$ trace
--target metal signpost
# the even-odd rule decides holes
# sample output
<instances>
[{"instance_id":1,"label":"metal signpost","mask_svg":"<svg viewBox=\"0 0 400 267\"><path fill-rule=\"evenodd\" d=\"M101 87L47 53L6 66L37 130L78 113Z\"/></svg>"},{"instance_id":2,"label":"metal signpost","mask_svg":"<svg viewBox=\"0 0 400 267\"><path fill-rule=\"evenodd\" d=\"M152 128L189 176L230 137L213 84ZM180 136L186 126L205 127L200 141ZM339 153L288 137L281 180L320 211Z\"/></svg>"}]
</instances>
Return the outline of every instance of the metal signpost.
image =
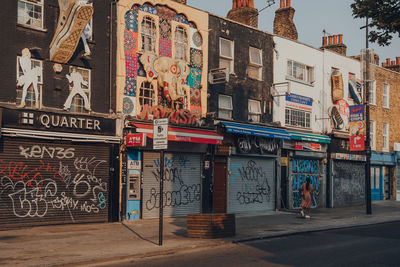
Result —
<instances>
[{"instance_id":1,"label":"metal signpost","mask_svg":"<svg viewBox=\"0 0 400 267\"><path fill-rule=\"evenodd\" d=\"M163 187L164 173L164 151L168 146L168 121L167 117L162 119L154 119L153 124L153 150L161 150L160 153L160 187L159 210L159 246L162 246L163 228L163 201L164 191Z\"/></svg>"}]
</instances>

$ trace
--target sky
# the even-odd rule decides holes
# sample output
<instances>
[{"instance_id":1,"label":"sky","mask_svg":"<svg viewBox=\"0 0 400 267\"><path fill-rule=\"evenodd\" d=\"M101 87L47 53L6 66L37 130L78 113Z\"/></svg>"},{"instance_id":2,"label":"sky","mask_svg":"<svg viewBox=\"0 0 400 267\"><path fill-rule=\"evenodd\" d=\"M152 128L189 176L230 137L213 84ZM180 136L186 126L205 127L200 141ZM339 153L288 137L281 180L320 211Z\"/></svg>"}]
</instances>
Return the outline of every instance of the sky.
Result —
<instances>
[{"instance_id":1,"label":"sky","mask_svg":"<svg viewBox=\"0 0 400 267\"><path fill-rule=\"evenodd\" d=\"M299 36L298 41L318 48L322 46L323 29L330 35L339 34L343 34L343 42L347 47L347 56L359 55L361 49L365 48L366 44L365 38L366 34L365 29L360 29L365 23L365 19L353 19L352 12L350 6L353 0L291 0L291 5L295 10L294 20ZM232 7L232 0L187 0L188 5L211 13L220 16L225 17ZM388 58L394 61L396 56L400 56L400 38L395 34L390 45L385 47L374 44L369 45L380 58L380 62L384 62ZM275 12L280 6L280 0L275 0L275 4L266 9L259 14L259 29L273 33L273 24ZM259 10L267 6L267 0L254 0L255 7Z\"/></svg>"}]
</instances>

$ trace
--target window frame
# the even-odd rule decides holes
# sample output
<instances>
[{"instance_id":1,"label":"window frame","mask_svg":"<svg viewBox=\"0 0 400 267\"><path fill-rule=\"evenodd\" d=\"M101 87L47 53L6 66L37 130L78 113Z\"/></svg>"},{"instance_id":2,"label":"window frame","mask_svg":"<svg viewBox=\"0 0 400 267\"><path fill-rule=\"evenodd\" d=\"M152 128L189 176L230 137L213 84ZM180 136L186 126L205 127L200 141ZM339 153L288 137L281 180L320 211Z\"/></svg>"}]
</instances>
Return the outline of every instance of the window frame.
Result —
<instances>
[{"instance_id":1,"label":"window frame","mask_svg":"<svg viewBox=\"0 0 400 267\"><path fill-rule=\"evenodd\" d=\"M315 73L314 75L315 70L314 66L310 66L291 59L287 59L286 70L286 78L292 80L301 82L312 85L315 81ZM304 67L302 73L303 78L298 77L295 73L295 65ZM291 65L290 69L290 73L289 70L289 64Z\"/></svg>"},{"instance_id":2,"label":"window frame","mask_svg":"<svg viewBox=\"0 0 400 267\"><path fill-rule=\"evenodd\" d=\"M34 3L28 0L18 0L17 3L17 24L19 25L23 25L23 26L35 29L44 30L44 10L45 12L44 5L44 0L37 0L41 2L39 3ZM19 9L20 11L19 4L22 3L25 5L26 8L26 5L30 5L38 7L40 7L41 11L40 10L41 17L40 22L40 26L32 25L34 24L29 24L22 22L19 21L20 17ZM29 16L29 20L38 20L32 17L28 15Z\"/></svg>"},{"instance_id":3,"label":"window frame","mask_svg":"<svg viewBox=\"0 0 400 267\"><path fill-rule=\"evenodd\" d=\"M233 105L232 96L223 94L218 94L218 118L227 119L231 120L232 119L233 111ZM230 104L230 109L224 106L221 106L221 98L224 97L228 100L229 100ZM221 111L226 111L230 114L226 117L227 116L221 116Z\"/></svg>"},{"instance_id":4,"label":"window frame","mask_svg":"<svg viewBox=\"0 0 400 267\"><path fill-rule=\"evenodd\" d=\"M229 62L230 67L229 68L229 73L232 74L234 73L234 60L235 56L234 49L234 42L235 41L220 37L219 38L219 68L223 68L223 66L221 66L221 59ZM226 41L230 44L231 54L230 56L223 55L222 52L222 41Z\"/></svg>"},{"instance_id":5,"label":"window frame","mask_svg":"<svg viewBox=\"0 0 400 267\"><path fill-rule=\"evenodd\" d=\"M151 107L156 105L157 101L157 94L158 92L156 87L157 85L156 83L147 81L148 80L145 79L141 80L137 89L138 90L137 95L138 107L140 107L142 109L144 105L148 104ZM152 94L152 98L143 96L142 93L142 89L147 89L148 90L152 89L153 93ZM150 100L150 98L152 102L151 106L149 103L141 103L141 100ZM152 87L147 88L143 88L143 84L148 84Z\"/></svg>"},{"instance_id":6,"label":"window frame","mask_svg":"<svg viewBox=\"0 0 400 267\"><path fill-rule=\"evenodd\" d=\"M138 40L138 45L139 51L143 53L146 52L152 53L158 55L159 53L159 18L151 14L140 11L139 10L138 23L139 21L138 30L139 37ZM154 27L154 47L153 45L154 50L151 51L144 49L143 36L143 22L145 18L150 18L153 23Z\"/></svg>"},{"instance_id":7,"label":"window frame","mask_svg":"<svg viewBox=\"0 0 400 267\"><path fill-rule=\"evenodd\" d=\"M385 122L383 122L382 125L382 151L389 151L389 123Z\"/></svg>"},{"instance_id":8,"label":"window frame","mask_svg":"<svg viewBox=\"0 0 400 267\"><path fill-rule=\"evenodd\" d=\"M247 74L250 78L262 81L263 79L262 75L263 59L263 53L262 49L254 48L256 47L249 46L249 65L247 70ZM259 60L260 58L261 63L253 62L252 59L252 51L258 52ZM251 71L248 70L250 69L254 69L257 73L258 71L258 77L257 77L250 75Z\"/></svg>"},{"instance_id":9,"label":"window frame","mask_svg":"<svg viewBox=\"0 0 400 267\"><path fill-rule=\"evenodd\" d=\"M376 150L376 121L372 120L370 120L370 142L371 148L372 150Z\"/></svg>"},{"instance_id":10,"label":"window frame","mask_svg":"<svg viewBox=\"0 0 400 267\"><path fill-rule=\"evenodd\" d=\"M373 82L368 85L370 85L369 88L369 96L368 103L371 105L376 105L376 80L373 80L375 81L371 81Z\"/></svg>"},{"instance_id":11,"label":"window frame","mask_svg":"<svg viewBox=\"0 0 400 267\"><path fill-rule=\"evenodd\" d=\"M40 81L38 81L39 103L40 108L42 105L42 101L43 81L43 61L38 59L30 58L31 62L31 68L39 66L42 70L40 77ZM22 91L23 91L22 87L17 87L16 90L16 105L17 105L21 104L22 96ZM22 68L20 71L20 58L22 58L22 56L17 56L17 63L16 67L17 69L16 76L17 74L17 79L21 76L23 75L23 71L21 74ZM32 95L34 98L34 90L29 88L34 85L31 84L27 90L27 93L25 101L26 105L28 102L27 98L32 99ZM30 100L28 105L24 107L34 108L35 104ZM40 64L38 65L34 65L38 63ZM20 93L21 97L18 97Z\"/></svg>"},{"instance_id":12,"label":"window frame","mask_svg":"<svg viewBox=\"0 0 400 267\"><path fill-rule=\"evenodd\" d=\"M285 125L287 126L301 128L307 129L311 129L312 125L311 124L311 117L312 113L308 111L286 107L285 110ZM291 122L295 120L295 118L291 118L294 116L293 112L303 113L304 117L304 123L303 123L300 122L302 121L298 120L300 123L292 124ZM298 118L300 115L301 114L298 114ZM303 124L305 125L303 126L302 124ZM308 123L308 127L307 125Z\"/></svg>"},{"instance_id":13,"label":"window frame","mask_svg":"<svg viewBox=\"0 0 400 267\"><path fill-rule=\"evenodd\" d=\"M81 72L86 71L88 72L88 76L87 80L88 84L87 89L82 88L83 90L86 94L88 98L89 104L91 107L91 69L84 68L75 66L70 66L69 69L69 73L71 73L73 68L75 67L80 74L81 74L84 79L85 75ZM84 104L80 106L80 103L84 103L84 101L81 96L78 94L73 97L73 98L71 102L70 110L71 112L80 113L89 113L89 111L85 109L85 108ZM73 86L72 87L70 82L69 84L69 93L71 93ZM82 85L80 86L85 86L83 85Z\"/></svg>"},{"instance_id":14,"label":"window frame","mask_svg":"<svg viewBox=\"0 0 400 267\"><path fill-rule=\"evenodd\" d=\"M261 117L262 113L261 108L261 101L250 99L248 99L248 121L253 123L257 123L261 122ZM252 112L251 109L251 103L258 104L258 106L259 112ZM259 118L255 120L252 118Z\"/></svg>"},{"instance_id":15,"label":"window frame","mask_svg":"<svg viewBox=\"0 0 400 267\"><path fill-rule=\"evenodd\" d=\"M390 85L387 83L383 83L382 88L382 107L388 109L390 108ZM385 87L387 90L386 94L385 92ZM385 98L386 96L386 100L385 102Z\"/></svg>"},{"instance_id":16,"label":"window frame","mask_svg":"<svg viewBox=\"0 0 400 267\"><path fill-rule=\"evenodd\" d=\"M172 22L172 42L173 46L172 51L172 58L176 59L177 60L184 60L182 61L189 62L190 60L190 35L190 30L188 26L187 28L187 25L173 21ZM181 28L185 30L186 36L186 42L185 59L178 59L177 56L177 47L176 32L178 28Z\"/></svg>"}]
</instances>

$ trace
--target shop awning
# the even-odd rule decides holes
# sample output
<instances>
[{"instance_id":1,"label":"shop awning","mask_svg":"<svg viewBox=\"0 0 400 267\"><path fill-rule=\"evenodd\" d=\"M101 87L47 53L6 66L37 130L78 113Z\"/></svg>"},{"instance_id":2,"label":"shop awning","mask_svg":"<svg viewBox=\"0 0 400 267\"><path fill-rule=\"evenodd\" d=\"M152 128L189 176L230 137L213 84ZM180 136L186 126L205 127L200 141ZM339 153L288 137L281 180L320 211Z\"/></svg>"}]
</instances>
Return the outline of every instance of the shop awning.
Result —
<instances>
[{"instance_id":1,"label":"shop awning","mask_svg":"<svg viewBox=\"0 0 400 267\"><path fill-rule=\"evenodd\" d=\"M296 140L312 142L325 143L330 143L330 137L321 135L310 134L306 133L293 132L289 131L290 139L292 140Z\"/></svg>"},{"instance_id":2,"label":"shop awning","mask_svg":"<svg viewBox=\"0 0 400 267\"><path fill-rule=\"evenodd\" d=\"M265 137L270 138L275 138L279 139L290 140L290 137L287 131L280 129L271 128L252 125L235 123L231 122L224 122L226 121L220 123L226 127L226 132L231 133L235 133L249 135Z\"/></svg>"},{"instance_id":3,"label":"shop awning","mask_svg":"<svg viewBox=\"0 0 400 267\"><path fill-rule=\"evenodd\" d=\"M219 135L212 131L196 129L190 129L174 127L170 126L172 127L168 127L168 141L188 142L195 143L212 144L216 144L218 145L222 144L223 136ZM153 125L149 124L135 123L130 124L138 128L135 130L140 133L145 133L148 138L153 138Z\"/></svg>"}]
</instances>

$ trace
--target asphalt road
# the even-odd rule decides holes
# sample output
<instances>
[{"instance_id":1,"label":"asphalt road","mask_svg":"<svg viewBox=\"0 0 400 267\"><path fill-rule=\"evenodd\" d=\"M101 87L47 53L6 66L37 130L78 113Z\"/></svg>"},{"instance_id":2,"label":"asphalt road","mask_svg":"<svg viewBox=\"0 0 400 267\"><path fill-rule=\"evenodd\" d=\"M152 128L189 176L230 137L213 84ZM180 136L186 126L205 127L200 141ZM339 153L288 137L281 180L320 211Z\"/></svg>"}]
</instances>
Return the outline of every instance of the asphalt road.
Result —
<instances>
[{"instance_id":1,"label":"asphalt road","mask_svg":"<svg viewBox=\"0 0 400 267\"><path fill-rule=\"evenodd\" d=\"M284 237L229 245L206 249L193 250L169 255L133 260L123 263L106 265L115 267L124 266L144 266L148 267L159 266L189 267L202 266L210 267L215 266L221 267L226 266L333 266L400 266L400 222L370 226L295 235Z\"/></svg>"}]
</instances>

